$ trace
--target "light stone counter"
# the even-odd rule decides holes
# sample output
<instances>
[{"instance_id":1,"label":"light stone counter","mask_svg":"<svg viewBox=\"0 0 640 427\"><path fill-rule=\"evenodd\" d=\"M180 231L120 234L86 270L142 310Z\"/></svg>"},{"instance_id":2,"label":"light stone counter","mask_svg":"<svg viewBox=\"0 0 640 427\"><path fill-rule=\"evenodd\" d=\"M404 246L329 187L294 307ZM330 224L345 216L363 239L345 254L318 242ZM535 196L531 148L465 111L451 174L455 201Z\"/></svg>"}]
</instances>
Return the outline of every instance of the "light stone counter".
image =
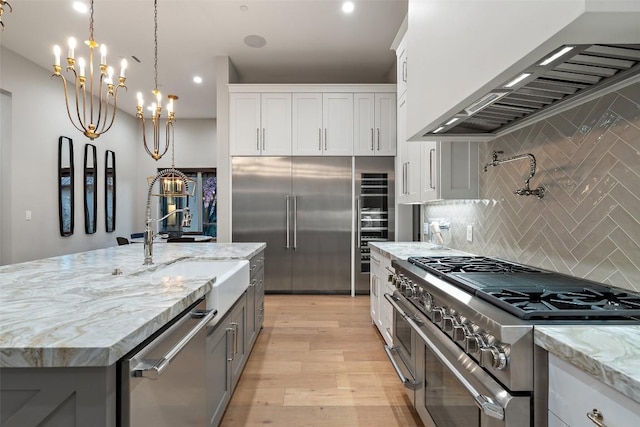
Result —
<instances>
[{"instance_id":1,"label":"light stone counter","mask_svg":"<svg viewBox=\"0 0 640 427\"><path fill-rule=\"evenodd\" d=\"M187 259L249 259L265 248L265 243L174 243L153 246L153 266L143 266L143 245L132 244L0 267L0 367L47 367L110 366L141 342L194 302L209 292L215 279L200 277L188 279L152 279L148 273L172 263ZM114 269L120 269L122 275L112 275Z\"/></svg>"},{"instance_id":2,"label":"light stone counter","mask_svg":"<svg viewBox=\"0 0 640 427\"><path fill-rule=\"evenodd\" d=\"M448 256L471 255L471 254L447 248L442 248L427 242L369 242L369 246L373 248L382 254L392 259L405 260L410 257L415 256Z\"/></svg>"},{"instance_id":3,"label":"light stone counter","mask_svg":"<svg viewBox=\"0 0 640 427\"><path fill-rule=\"evenodd\" d=\"M534 331L535 343L549 352L570 363L602 382L619 391L635 401L640 402L640 326L564 326L536 326Z\"/></svg>"}]
</instances>

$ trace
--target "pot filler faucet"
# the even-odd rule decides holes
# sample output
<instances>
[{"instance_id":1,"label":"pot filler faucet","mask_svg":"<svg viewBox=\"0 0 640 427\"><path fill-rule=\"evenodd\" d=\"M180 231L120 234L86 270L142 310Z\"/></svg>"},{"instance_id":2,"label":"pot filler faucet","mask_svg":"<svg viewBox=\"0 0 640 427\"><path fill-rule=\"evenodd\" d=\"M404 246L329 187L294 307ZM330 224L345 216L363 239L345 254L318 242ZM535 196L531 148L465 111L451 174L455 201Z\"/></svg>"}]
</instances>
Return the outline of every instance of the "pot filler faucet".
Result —
<instances>
[{"instance_id":1,"label":"pot filler faucet","mask_svg":"<svg viewBox=\"0 0 640 427\"><path fill-rule=\"evenodd\" d=\"M527 196L534 195L541 199L545 193L545 188L541 186L532 190L529 185L530 179L534 177L536 169L536 160L533 154L528 153L519 155L504 159L498 159L498 154L503 154L503 151L493 151L492 160L484 166L483 171L487 172L489 166L495 167L501 164L528 158L530 161L530 171L529 176L525 181L525 187L515 190L514 194Z\"/></svg>"},{"instance_id":2,"label":"pot filler faucet","mask_svg":"<svg viewBox=\"0 0 640 427\"><path fill-rule=\"evenodd\" d=\"M188 177L178 170L173 168L161 170L149 184L146 206L146 214L144 238L144 265L152 265L153 263L152 257L153 247L153 241L157 233L154 233L151 226L152 222L159 222L171 216L180 212L184 212L182 223L182 227L189 227L191 223L192 217L188 207L181 209L176 209L159 219L151 219L151 199L153 187L157 180L165 176L170 175L174 176L177 175L184 179L183 194L188 196L189 192L188 189L189 181Z\"/></svg>"}]
</instances>

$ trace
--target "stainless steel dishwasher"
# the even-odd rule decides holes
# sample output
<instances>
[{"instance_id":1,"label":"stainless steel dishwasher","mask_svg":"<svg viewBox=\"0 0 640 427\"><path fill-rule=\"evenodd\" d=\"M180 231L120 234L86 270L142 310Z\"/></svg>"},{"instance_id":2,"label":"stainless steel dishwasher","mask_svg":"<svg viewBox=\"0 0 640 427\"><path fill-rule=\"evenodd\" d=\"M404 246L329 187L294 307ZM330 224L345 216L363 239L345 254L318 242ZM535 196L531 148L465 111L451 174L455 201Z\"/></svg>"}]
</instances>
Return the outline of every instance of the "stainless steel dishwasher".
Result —
<instances>
[{"instance_id":1,"label":"stainless steel dishwasher","mask_svg":"<svg viewBox=\"0 0 640 427\"><path fill-rule=\"evenodd\" d=\"M205 299L200 299L122 359L118 364L119 371L118 422L119 427L148 427L207 426L205 373L206 325L216 317L217 311L205 309Z\"/></svg>"}]
</instances>

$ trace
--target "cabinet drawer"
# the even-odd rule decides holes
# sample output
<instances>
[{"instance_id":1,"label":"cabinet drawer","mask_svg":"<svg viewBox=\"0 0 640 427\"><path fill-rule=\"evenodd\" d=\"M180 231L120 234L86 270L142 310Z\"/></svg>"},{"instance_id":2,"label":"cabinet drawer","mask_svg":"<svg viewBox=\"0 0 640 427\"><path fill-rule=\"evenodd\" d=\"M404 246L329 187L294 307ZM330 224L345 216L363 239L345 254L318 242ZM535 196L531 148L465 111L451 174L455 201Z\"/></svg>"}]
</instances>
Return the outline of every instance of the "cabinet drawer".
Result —
<instances>
[{"instance_id":1,"label":"cabinet drawer","mask_svg":"<svg viewBox=\"0 0 640 427\"><path fill-rule=\"evenodd\" d=\"M596 409L604 416L603 424L609 427L624 427L640 425L640 403L636 402L567 362L550 353L549 358L549 411L569 426L593 426L597 425L587 418L587 414Z\"/></svg>"}]
</instances>

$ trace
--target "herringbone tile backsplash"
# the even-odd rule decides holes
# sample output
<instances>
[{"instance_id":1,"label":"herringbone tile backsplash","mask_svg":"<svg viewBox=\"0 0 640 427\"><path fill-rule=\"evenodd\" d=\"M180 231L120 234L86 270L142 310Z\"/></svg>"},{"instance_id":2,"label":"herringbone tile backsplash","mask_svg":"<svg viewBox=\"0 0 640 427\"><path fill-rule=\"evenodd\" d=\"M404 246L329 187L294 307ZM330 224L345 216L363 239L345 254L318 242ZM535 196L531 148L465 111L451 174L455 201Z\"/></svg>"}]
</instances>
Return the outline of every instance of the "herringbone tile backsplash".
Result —
<instances>
[{"instance_id":1,"label":"herringbone tile backsplash","mask_svg":"<svg viewBox=\"0 0 640 427\"><path fill-rule=\"evenodd\" d=\"M427 204L424 208L425 218L443 218L451 221L451 229L445 236L450 247L477 254L502 258L634 290L640 291L640 83L636 83L479 146L481 166L490 161L493 150L505 151L499 158L505 158L524 153L532 153L537 159L536 175L531 181L532 190L542 184L547 190L543 200L532 196L516 196L513 191L522 187L529 174L529 162L524 160L503 164L480 173L480 200L446 201ZM473 242L466 241L466 227L469 223L473 225Z\"/></svg>"}]
</instances>

